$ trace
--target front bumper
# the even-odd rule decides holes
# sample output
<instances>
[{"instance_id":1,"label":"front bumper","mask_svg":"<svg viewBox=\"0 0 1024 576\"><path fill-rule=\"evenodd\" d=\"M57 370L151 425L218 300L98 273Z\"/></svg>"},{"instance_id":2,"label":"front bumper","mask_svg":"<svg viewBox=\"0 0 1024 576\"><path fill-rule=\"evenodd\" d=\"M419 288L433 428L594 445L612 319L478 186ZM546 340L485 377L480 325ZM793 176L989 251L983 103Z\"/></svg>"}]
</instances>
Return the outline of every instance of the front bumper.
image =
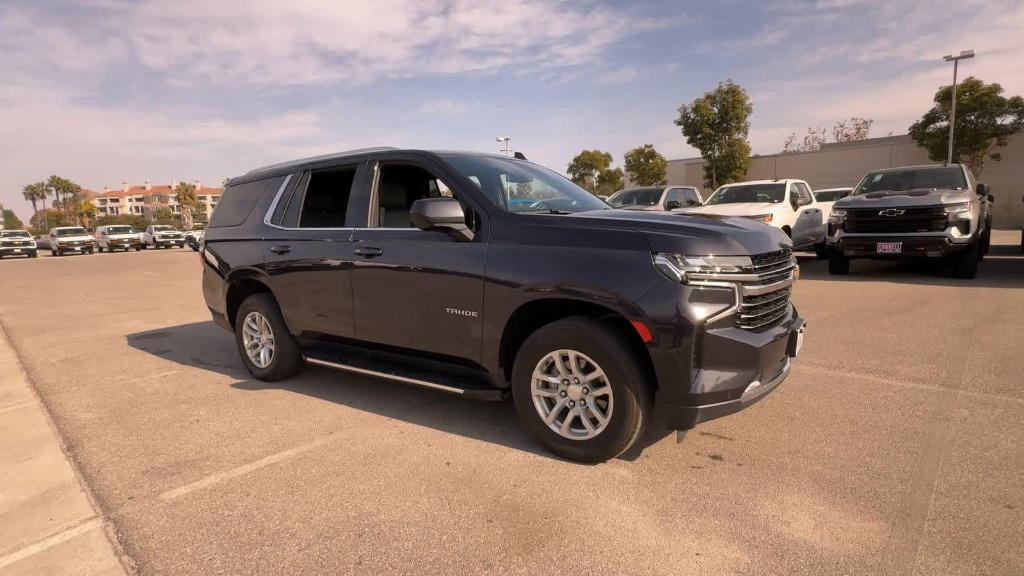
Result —
<instances>
[{"instance_id":1,"label":"front bumper","mask_svg":"<svg viewBox=\"0 0 1024 576\"><path fill-rule=\"evenodd\" d=\"M970 238L959 238L955 240L946 235L915 236L901 235L844 235L834 239L830 239L829 247L850 258L941 258L967 249L970 245ZM892 244L898 242L901 248L899 253L878 253L878 247L880 243Z\"/></svg>"},{"instance_id":2,"label":"front bumper","mask_svg":"<svg viewBox=\"0 0 1024 576\"><path fill-rule=\"evenodd\" d=\"M17 255L30 255L38 251L36 245L25 245L23 246L0 246L0 255L6 256Z\"/></svg>"},{"instance_id":3,"label":"front bumper","mask_svg":"<svg viewBox=\"0 0 1024 576\"><path fill-rule=\"evenodd\" d=\"M185 242L183 238L154 238L154 245L159 246L183 246Z\"/></svg>"},{"instance_id":4,"label":"front bumper","mask_svg":"<svg viewBox=\"0 0 1024 576\"><path fill-rule=\"evenodd\" d=\"M689 429L701 423L741 411L759 401L776 389L789 375L793 360L799 354L807 324L793 309L791 318L771 330L761 333L754 333L736 328L709 330L704 339L700 361L703 367L696 369L689 393L675 402L667 398L658 403L658 420L670 429Z\"/></svg>"}]
</instances>

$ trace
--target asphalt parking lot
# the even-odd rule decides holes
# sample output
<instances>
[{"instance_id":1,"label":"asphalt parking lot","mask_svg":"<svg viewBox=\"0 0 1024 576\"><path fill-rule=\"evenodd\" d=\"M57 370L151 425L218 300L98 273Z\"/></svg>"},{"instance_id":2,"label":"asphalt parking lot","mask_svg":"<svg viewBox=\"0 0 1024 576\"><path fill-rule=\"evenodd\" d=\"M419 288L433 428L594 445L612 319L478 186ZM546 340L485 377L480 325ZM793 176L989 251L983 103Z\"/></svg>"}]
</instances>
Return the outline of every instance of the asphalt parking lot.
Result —
<instances>
[{"instance_id":1,"label":"asphalt parking lot","mask_svg":"<svg viewBox=\"0 0 1024 576\"><path fill-rule=\"evenodd\" d=\"M1019 233L999 232L976 280L952 280L934 269L887 262L855 262L850 278L829 277L825 263L805 256L794 302L810 324L805 346L791 376L775 394L745 412L701 426L683 436L651 434L642 449L597 467L552 459L520 432L512 404L479 403L407 386L309 366L298 379L272 384L250 380L238 360L232 336L212 324L201 298L199 257L190 250L149 251L0 262L0 320L102 511L115 527L119 543L141 573L530 574L1023 574L1024 566L1024 258L1019 252Z\"/></svg>"}]
</instances>

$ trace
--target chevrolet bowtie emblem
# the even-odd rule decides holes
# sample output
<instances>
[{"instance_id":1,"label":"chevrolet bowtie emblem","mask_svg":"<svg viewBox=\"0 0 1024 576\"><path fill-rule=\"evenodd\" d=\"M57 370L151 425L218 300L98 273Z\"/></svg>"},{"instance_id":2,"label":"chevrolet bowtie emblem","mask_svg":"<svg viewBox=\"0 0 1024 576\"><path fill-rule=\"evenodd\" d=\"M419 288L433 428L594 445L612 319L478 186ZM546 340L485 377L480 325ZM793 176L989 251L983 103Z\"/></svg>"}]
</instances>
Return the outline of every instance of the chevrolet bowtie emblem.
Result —
<instances>
[{"instance_id":1,"label":"chevrolet bowtie emblem","mask_svg":"<svg viewBox=\"0 0 1024 576\"><path fill-rule=\"evenodd\" d=\"M906 210L900 209L887 209L878 212L880 216L896 216L904 214Z\"/></svg>"}]
</instances>

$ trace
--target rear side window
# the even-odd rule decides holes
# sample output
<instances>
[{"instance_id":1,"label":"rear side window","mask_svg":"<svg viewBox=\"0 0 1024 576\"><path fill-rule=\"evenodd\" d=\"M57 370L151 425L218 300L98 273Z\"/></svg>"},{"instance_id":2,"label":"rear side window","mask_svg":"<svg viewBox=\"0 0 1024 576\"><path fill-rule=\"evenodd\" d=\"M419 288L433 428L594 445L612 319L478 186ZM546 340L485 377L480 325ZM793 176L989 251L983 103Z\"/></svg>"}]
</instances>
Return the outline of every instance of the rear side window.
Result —
<instances>
[{"instance_id":1,"label":"rear side window","mask_svg":"<svg viewBox=\"0 0 1024 576\"><path fill-rule=\"evenodd\" d=\"M343 228L352 187L357 171L357 166L325 171L313 172L310 176L305 195L302 202L299 223L299 228Z\"/></svg>"},{"instance_id":2,"label":"rear side window","mask_svg":"<svg viewBox=\"0 0 1024 576\"><path fill-rule=\"evenodd\" d=\"M212 215L209 224L209 228L238 226L245 222L247 218L261 198L276 193L285 177L280 176L230 186L225 190Z\"/></svg>"}]
</instances>

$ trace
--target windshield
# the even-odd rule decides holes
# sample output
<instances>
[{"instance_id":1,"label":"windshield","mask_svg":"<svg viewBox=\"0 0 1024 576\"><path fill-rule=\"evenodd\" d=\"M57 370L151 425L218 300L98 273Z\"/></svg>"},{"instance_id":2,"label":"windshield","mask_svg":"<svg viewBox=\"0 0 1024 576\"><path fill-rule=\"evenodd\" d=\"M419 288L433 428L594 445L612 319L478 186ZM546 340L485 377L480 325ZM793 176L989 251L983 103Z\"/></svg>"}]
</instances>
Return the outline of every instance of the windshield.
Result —
<instances>
[{"instance_id":1,"label":"windshield","mask_svg":"<svg viewBox=\"0 0 1024 576\"><path fill-rule=\"evenodd\" d=\"M55 230L56 236L60 237L71 236L85 236L89 234L84 228L76 227L74 228L64 228Z\"/></svg>"},{"instance_id":2,"label":"windshield","mask_svg":"<svg viewBox=\"0 0 1024 576\"><path fill-rule=\"evenodd\" d=\"M106 229L108 235L132 234L136 232L129 226L111 226Z\"/></svg>"},{"instance_id":3,"label":"windshield","mask_svg":"<svg viewBox=\"0 0 1024 576\"><path fill-rule=\"evenodd\" d=\"M854 193L856 195L879 191L907 191L915 189L949 189L962 190L967 188L967 183L962 169L958 166L938 166L932 167L898 170L891 170L872 172L868 173L857 187Z\"/></svg>"},{"instance_id":4,"label":"windshield","mask_svg":"<svg viewBox=\"0 0 1024 576\"><path fill-rule=\"evenodd\" d=\"M507 211L519 213L534 212L580 212L594 210L609 209L608 205L590 193L552 171L532 163L496 157L453 155L445 157L448 163L478 186L483 193L496 205Z\"/></svg>"},{"instance_id":5,"label":"windshield","mask_svg":"<svg viewBox=\"0 0 1024 576\"><path fill-rule=\"evenodd\" d=\"M159 232L162 231L176 231L172 226L164 225L155 225L157 226L153 226L153 231Z\"/></svg>"},{"instance_id":6,"label":"windshield","mask_svg":"<svg viewBox=\"0 0 1024 576\"><path fill-rule=\"evenodd\" d=\"M842 189L840 190L832 190L828 191L814 192L815 199L818 201L823 202L835 201L848 195L849 195L852 189Z\"/></svg>"},{"instance_id":7,"label":"windshield","mask_svg":"<svg viewBox=\"0 0 1024 576\"><path fill-rule=\"evenodd\" d=\"M29 238L31 237L28 232L20 230L13 230L9 231L0 231L0 237L9 238Z\"/></svg>"},{"instance_id":8,"label":"windshield","mask_svg":"<svg viewBox=\"0 0 1024 576\"><path fill-rule=\"evenodd\" d=\"M652 206L658 203L661 197L663 189L659 188L644 188L642 189L633 189L620 191L611 196L608 200L608 204L614 207L633 206Z\"/></svg>"},{"instance_id":9,"label":"windshield","mask_svg":"<svg viewBox=\"0 0 1024 576\"><path fill-rule=\"evenodd\" d=\"M708 205L735 203L781 203L785 196L785 183L770 183L768 184L752 184L728 186L724 186L718 189L704 204Z\"/></svg>"}]
</instances>

